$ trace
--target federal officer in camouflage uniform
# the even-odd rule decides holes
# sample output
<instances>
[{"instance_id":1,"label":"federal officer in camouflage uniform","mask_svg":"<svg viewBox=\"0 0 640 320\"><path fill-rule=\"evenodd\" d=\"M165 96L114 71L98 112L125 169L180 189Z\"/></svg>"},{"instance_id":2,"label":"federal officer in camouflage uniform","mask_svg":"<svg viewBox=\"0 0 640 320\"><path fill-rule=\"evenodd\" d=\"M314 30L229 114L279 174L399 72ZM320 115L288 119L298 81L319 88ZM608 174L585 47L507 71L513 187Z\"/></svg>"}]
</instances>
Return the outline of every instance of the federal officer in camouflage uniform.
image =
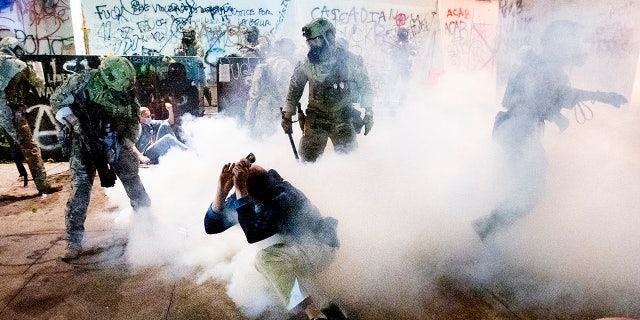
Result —
<instances>
[{"instance_id":1,"label":"federal officer in camouflage uniform","mask_svg":"<svg viewBox=\"0 0 640 320\"><path fill-rule=\"evenodd\" d=\"M182 36L180 44L174 49L174 54L177 56L193 56L204 57L204 50L200 42L196 37L196 30L193 26L189 25L184 25L182 32Z\"/></svg>"},{"instance_id":2,"label":"federal officer in camouflage uniform","mask_svg":"<svg viewBox=\"0 0 640 320\"><path fill-rule=\"evenodd\" d=\"M70 159L71 179L71 194L66 208L67 250L63 260L67 261L76 258L80 253L84 230L84 223L90 198L90 193L97 170L102 187L109 187L114 185L116 177L120 179L135 211L150 205L150 200L138 174L138 159L134 151L139 122L138 115L139 106L132 91L135 80L135 70L130 62L122 57L108 57L103 60L97 70L89 70L71 77L58 87L51 97L51 103L56 113L56 119L65 125L71 133Z\"/></svg>"},{"instance_id":3,"label":"federal officer in camouflage uniform","mask_svg":"<svg viewBox=\"0 0 640 320\"><path fill-rule=\"evenodd\" d=\"M269 56L254 69L251 81L251 85L245 111L245 121L250 128L253 136L259 139L276 133L281 119L281 109L284 104L290 79L296 62L293 56L295 49L295 44L290 38L283 38L275 42L273 49L269 52Z\"/></svg>"},{"instance_id":4,"label":"federal officer in camouflage uniform","mask_svg":"<svg viewBox=\"0 0 640 320\"><path fill-rule=\"evenodd\" d=\"M52 193L62 189L58 186L52 187L48 181L41 154L41 150L33 138L31 129L24 115L26 107L26 98L29 93L36 94L36 88L45 86L43 80L37 77L32 67L19 59L25 54L22 46L16 38L6 37L0 40L0 126L19 146L23 156L26 160L36 186L40 194Z\"/></svg>"},{"instance_id":5,"label":"federal officer in camouflage uniform","mask_svg":"<svg viewBox=\"0 0 640 320\"><path fill-rule=\"evenodd\" d=\"M562 131L568 127L570 121L561 114L562 109L580 109L585 101L599 102L617 107L627 103L627 99L619 93L582 90L571 86L569 76L565 70L571 67L583 65L586 61L587 55L583 45L583 27L576 22L565 20L559 20L549 23L540 40L540 51L529 48L524 50L521 64L516 67L508 81L502 103L506 111L499 111L495 118L493 136L500 145L507 164L503 169L508 176L507 183L500 186L508 191L504 200L488 214L475 220L473 226L481 240L492 238L496 233L509 227L524 217L535 208L542 197L546 180L548 164L542 142L546 122L554 122Z\"/></svg>"},{"instance_id":6,"label":"federal officer in camouflage uniform","mask_svg":"<svg viewBox=\"0 0 640 320\"><path fill-rule=\"evenodd\" d=\"M306 84L309 83L309 97L300 145L300 153L304 161L316 161L323 152L330 137L336 152L347 153L357 148L356 135L364 124L366 136L373 126L372 96L370 82L362 58L350 52L345 48L335 44L335 28L327 19L317 18L301 29L310 49L305 60L298 63L291 79L281 124L286 133L292 132L292 116L296 114L298 105ZM358 102L365 110L365 118L360 118L360 112L353 108L353 102Z\"/></svg>"}]
</instances>

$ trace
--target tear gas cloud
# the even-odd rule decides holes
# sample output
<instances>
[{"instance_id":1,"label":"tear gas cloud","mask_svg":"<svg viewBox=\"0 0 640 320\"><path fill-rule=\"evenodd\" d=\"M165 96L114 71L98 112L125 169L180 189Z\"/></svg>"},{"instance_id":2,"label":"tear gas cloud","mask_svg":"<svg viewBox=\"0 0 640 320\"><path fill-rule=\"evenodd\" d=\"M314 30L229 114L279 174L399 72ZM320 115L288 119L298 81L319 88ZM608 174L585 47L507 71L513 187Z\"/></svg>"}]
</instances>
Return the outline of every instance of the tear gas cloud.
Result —
<instances>
[{"instance_id":1,"label":"tear gas cloud","mask_svg":"<svg viewBox=\"0 0 640 320\"><path fill-rule=\"evenodd\" d=\"M130 227L127 257L132 266L163 266L175 276L197 273L198 282L213 278L227 282L228 294L250 318L276 302L267 282L255 271L253 259L260 245L248 245L238 226L218 235L206 235L203 228L203 216L213 198L220 169L226 162L234 162L252 152L257 156L257 165L278 170L284 178L303 191L324 215L338 218L341 247L337 258L319 280L328 294L352 303L375 301L383 307L410 310L416 300L423 301L441 277L460 279L476 284L512 286L521 302L554 303L561 296L576 295L589 291L638 293L640 254L638 209L640 205L640 168L637 125L640 115L632 102L618 109L602 104L593 104L594 118L581 126L572 119L569 128L561 134L555 126L548 124L543 141L549 166L543 198L531 213L488 243L482 245L471 226L474 219L489 213L504 195L506 182L501 174L502 160L491 138L494 114L501 108L499 103L478 98L492 91L478 84L496 82L478 75L448 73L430 90L414 76L406 105L395 110L377 109L373 131L367 136L358 135L359 149L348 155L336 155L329 144L323 157L316 163L302 164L295 161L286 135L279 133L258 142L229 118L191 118L184 121L190 151L173 150L161 159L159 165L141 169L141 176L153 203L150 211L122 222ZM121 188L107 189L109 197L125 212L130 205ZM599 77L601 91L607 91L607 78ZM294 126L294 140L298 142L300 130ZM519 290L527 283L527 293ZM413 70L421 68L417 60Z\"/></svg>"}]
</instances>

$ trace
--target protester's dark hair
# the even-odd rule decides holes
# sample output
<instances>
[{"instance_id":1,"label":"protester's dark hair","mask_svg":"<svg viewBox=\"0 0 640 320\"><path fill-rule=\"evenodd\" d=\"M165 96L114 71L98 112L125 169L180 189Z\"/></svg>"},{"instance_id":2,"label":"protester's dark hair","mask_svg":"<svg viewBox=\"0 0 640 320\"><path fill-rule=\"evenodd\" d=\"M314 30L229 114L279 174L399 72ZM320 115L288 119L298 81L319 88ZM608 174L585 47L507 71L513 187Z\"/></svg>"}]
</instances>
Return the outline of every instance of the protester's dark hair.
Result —
<instances>
[{"instance_id":1,"label":"protester's dark hair","mask_svg":"<svg viewBox=\"0 0 640 320\"><path fill-rule=\"evenodd\" d=\"M268 172L261 167L253 165L248 175L246 183L249 194L253 197L261 201L268 199L270 194L269 190L270 188L269 177Z\"/></svg>"},{"instance_id":2,"label":"protester's dark hair","mask_svg":"<svg viewBox=\"0 0 640 320\"><path fill-rule=\"evenodd\" d=\"M248 191L250 196L255 199L264 204L270 203L272 199L285 190L286 183L280 175L276 171L272 170L267 171L266 169L256 165L252 165L252 166L246 181Z\"/></svg>"}]
</instances>

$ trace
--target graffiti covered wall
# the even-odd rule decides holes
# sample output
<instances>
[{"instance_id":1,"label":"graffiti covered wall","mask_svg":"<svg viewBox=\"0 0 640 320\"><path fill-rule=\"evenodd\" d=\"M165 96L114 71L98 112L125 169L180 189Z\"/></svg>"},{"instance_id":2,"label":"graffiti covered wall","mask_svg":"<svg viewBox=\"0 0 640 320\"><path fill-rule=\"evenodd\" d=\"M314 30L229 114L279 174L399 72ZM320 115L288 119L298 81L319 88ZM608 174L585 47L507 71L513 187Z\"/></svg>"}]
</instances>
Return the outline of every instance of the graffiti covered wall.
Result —
<instances>
[{"instance_id":1,"label":"graffiti covered wall","mask_svg":"<svg viewBox=\"0 0 640 320\"><path fill-rule=\"evenodd\" d=\"M524 48L538 49L540 37L549 23L555 20L569 20L579 23L582 27L583 48L588 54L584 65L572 68L569 73L572 83L578 87L592 90L615 91L629 97L633 88L640 47L640 36L637 31L640 27L635 17L640 13L640 4L633 0L615 0L611 1L587 0L576 3L571 1L531 0L499 0L499 31L496 54L498 63L497 74L497 86L504 86L513 66L519 62Z\"/></svg>"},{"instance_id":2,"label":"graffiti covered wall","mask_svg":"<svg viewBox=\"0 0 640 320\"><path fill-rule=\"evenodd\" d=\"M100 0L82 1L82 8L85 25L89 30L89 46L91 54L106 54L111 53L121 55L143 54L149 50L154 50L166 55L172 55L180 40L182 27L188 24L195 27L200 41L208 52L216 53L220 56L236 53L245 40L244 33L249 26L257 26L261 34L270 38L285 37L300 38L300 28L313 18L324 17L334 22L341 36L358 47L365 49L371 48L382 39L390 28L402 26L409 27L413 36L429 29L436 1L427 1L418 6L394 5L392 1L353 1L348 3L329 1L321 4L290 0L274 1L262 1L240 0L218 4L203 1L183 0L159 0L152 3L144 1L115 2Z\"/></svg>"},{"instance_id":3,"label":"graffiti covered wall","mask_svg":"<svg viewBox=\"0 0 640 320\"><path fill-rule=\"evenodd\" d=\"M498 7L496 2L486 1L456 1L441 1L440 13L443 26L443 37L446 65L447 70L470 71L487 70L492 73L496 64L495 58L498 17Z\"/></svg>"},{"instance_id":4,"label":"graffiti covered wall","mask_svg":"<svg viewBox=\"0 0 640 320\"><path fill-rule=\"evenodd\" d=\"M71 12L68 0L53 0L45 1L23 0L6 0L0 2L0 37L7 36L13 36L23 42L25 50L27 54L75 54L73 32L71 20Z\"/></svg>"},{"instance_id":5,"label":"graffiti covered wall","mask_svg":"<svg viewBox=\"0 0 640 320\"><path fill-rule=\"evenodd\" d=\"M336 1L316 2L287 0L277 1L262 1L240 0L223 3L187 0L132 1L115 3L102 0L82 1L82 10L88 34L88 47L91 54L142 55L173 55L181 40L183 27L189 25L196 29L197 39L204 49L203 59L207 65L207 79L209 84L216 83L217 65L220 58L228 56L243 56L243 49L247 44L246 34L248 29L255 26L259 29L262 41L268 46L279 38L288 37L296 42L301 57L306 47L300 28L315 18L327 18L335 25L338 37L354 52L363 56L375 89L383 88L393 81L393 58L391 54L400 28L408 29L409 40L418 48L412 59L423 68L422 74L430 74L432 69L442 70L441 59L433 59L442 53L436 42L440 28L437 15L437 1L431 0L416 4L397 4L393 1Z\"/></svg>"}]
</instances>

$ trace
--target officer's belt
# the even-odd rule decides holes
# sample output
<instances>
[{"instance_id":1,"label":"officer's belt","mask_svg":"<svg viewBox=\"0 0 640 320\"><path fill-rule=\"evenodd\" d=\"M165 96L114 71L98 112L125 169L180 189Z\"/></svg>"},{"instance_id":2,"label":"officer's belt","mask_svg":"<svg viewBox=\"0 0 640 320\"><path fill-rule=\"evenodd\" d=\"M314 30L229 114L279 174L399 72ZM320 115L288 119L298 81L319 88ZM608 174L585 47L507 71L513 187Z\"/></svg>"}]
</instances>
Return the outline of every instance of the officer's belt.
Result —
<instances>
[{"instance_id":1,"label":"officer's belt","mask_svg":"<svg viewBox=\"0 0 640 320\"><path fill-rule=\"evenodd\" d=\"M343 119L345 115L348 115L349 111L349 107L344 107L340 109L332 111L322 111L311 107L306 110L307 116L309 116L313 115L317 118L328 119Z\"/></svg>"}]
</instances>

